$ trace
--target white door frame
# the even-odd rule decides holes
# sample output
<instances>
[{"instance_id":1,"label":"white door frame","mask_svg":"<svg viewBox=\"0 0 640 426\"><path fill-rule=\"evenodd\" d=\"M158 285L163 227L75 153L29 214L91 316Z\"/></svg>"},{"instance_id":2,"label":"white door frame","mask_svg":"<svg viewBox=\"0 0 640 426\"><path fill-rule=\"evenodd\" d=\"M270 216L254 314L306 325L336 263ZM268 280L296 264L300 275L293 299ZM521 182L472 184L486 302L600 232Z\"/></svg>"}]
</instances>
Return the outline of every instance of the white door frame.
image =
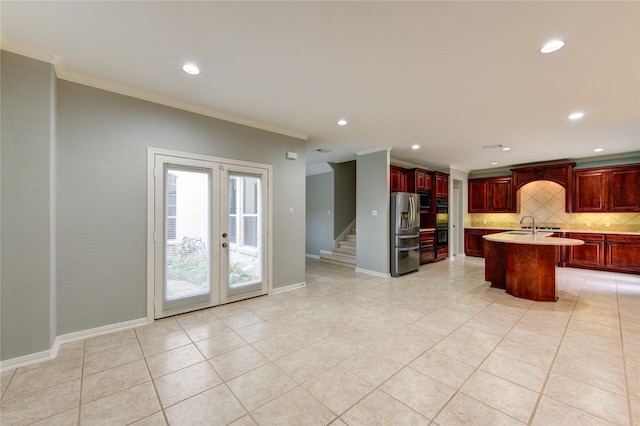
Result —
<instances>
[{"instance_id":1,"label":"white door frame","mask_svg":"<svg viewBox=\"0 0 640 426\"><path fill-rule=\"evenodd\" d=\"M272 165L223 158L177 151L148 147L147 152L147 311L146 320L150 323L154 321L154 307L156 270L155 241L155 219L156 215L155 208L155 174L163 174L163 170L155 170L155 160L157 156L175 157L177 161L188 159L236 165L262 169L266 171L268 179L271 180L273 175L273 169ZM267 294L272 294L273 290L273 214L273 186L270 181L267 185L267 219L263 224L266 228L266 233L267 242L263 260L266 264L266 272L265 276L267 287Z\"/></svg>"}]
</instances>

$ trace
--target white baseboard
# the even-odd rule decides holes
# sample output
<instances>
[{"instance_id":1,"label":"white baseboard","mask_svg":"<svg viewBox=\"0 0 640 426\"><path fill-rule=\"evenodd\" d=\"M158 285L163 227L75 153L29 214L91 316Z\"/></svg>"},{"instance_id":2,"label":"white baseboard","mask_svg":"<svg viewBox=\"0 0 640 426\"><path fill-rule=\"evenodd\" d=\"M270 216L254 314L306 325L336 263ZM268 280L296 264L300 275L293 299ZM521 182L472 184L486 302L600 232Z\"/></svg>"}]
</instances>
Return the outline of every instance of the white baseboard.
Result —
<instances>
[{"instance_id":1,"label":"white baseboard","mask_svg":"<svg viewBox=\"0 0 640 426\"><path fill-rule=\"evenodd\" d=\"M272 295L286 292L299 289L301 288L305 288L307 286L306 282L299 282L301 283L297 283L290 285L282 287L273 288L270 294L272 294Z\"/></svg>"},{"instance_id":2,"label":"white baseboard","mask_svg":"<svg viewBox=\"0 0 640 426\"><path fill-rule=\"evenodd\" d=\"M306 255L305 253L305 257L316 259L320 259L320 256L318 255L311 254L307 253Z\"/></svg>"},{"instance_id":3,"label":"white baseboard","mask_svg":"<svg viewBox=\"0 0 640 426\"><path fill-rule=\"evenodd\" d=\"M356 268L354 272L361 273L362 273L382 278L390 278L390 274L387 274L360 268Z\"/></svg>"},{"instance_id":4,"label":"white baseboard","mask_svg":"<svg viewBox=\"0 0 640 426\"><path fill-rule=\"evenodd\" d=\"M103 326L62 335L56 337L52 348L48 350L11 359L0 362L0 371L5 371L45 361L48 361L56 358L60 346L64 344L97 336L127 329L143 325L149 323L146 318L143 318L134 320Z\"/></svg>"}]
</instances>

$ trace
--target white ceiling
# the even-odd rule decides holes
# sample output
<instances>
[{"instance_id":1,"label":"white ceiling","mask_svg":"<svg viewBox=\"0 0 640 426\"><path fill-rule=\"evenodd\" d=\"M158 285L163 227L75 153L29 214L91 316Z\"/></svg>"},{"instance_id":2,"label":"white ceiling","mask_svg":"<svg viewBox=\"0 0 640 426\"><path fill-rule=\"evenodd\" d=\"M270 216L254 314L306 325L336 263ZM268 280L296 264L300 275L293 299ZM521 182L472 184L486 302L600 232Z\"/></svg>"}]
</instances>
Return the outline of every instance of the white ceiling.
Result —
<instances>
[{"instance_id":1,"label":"white ceiling","mask_svg":"<svg viewBox=\"0 0 640 426\"><path fill-rule=\"evenodd\" d=\"M465 171L536 162L640 151L640 2L544 2L42 2L1 2L2 49L55 61L59 77L157 100L306 139L306 165L311 169L326 161L340 162L356 158L356 153L392 146L391 158L431 168L450 166ZM545 55L538 52L543 42L559 37L567 43L559 52ZM195 61L201 68L200 76L189 76L180 69L184 61ZM576 123L567 119L569 112L583 110L586 116ZM482 148L496 143L510 146L511 152ZM339 117L350 120L346 128L335 125ZM411 144L421 144L419 152L410 151ZM598 147L605 148L602 154L592 153ZM329 153L315 152L321 147Z\"/></svg>"}]
</instances>

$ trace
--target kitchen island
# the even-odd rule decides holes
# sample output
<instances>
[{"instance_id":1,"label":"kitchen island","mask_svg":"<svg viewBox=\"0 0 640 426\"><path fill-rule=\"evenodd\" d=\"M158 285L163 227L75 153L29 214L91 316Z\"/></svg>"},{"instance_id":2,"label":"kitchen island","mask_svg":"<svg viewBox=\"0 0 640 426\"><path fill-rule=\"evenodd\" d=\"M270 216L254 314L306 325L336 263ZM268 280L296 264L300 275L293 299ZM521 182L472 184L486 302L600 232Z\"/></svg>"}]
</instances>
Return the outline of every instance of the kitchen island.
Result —
<instances>
[{"instance_id":1,"label":"kitchen island","mask_svg":"<svg viewBox=\"0 0 640 426\"><path fill-rule=\"evenodd\" d=\"M482 236L486 240L485 265L485 279L491 283L491 287L505 289L507 293L519 298L537 301L557 301L556 274L556 268L559 261L559 249L563 246L582 245L584 241L575 239L551 237L552 232L539 232L535 234L529 231L510 231Z\"/></svg>"}]
</instances>

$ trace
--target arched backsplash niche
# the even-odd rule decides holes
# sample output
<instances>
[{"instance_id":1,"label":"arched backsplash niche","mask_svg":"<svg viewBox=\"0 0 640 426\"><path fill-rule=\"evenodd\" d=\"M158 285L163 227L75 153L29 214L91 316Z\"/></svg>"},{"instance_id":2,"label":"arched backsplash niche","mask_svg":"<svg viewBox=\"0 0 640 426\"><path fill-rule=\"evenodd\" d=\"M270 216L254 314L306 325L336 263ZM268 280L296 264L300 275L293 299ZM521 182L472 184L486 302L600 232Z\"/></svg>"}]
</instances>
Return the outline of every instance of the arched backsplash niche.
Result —
<instances>
[{"instance_id":1,"label":"arched backsplash niche","mask_svg":"<svg viewBox=\"0 0 640 426\"><path fill-rule=\"evenodd\" d=\"M520 213L474 213L465 215L465 226L473 227L510 228L516 228L520 226L519 221L524 216L530 215L536 217L536 225L549 226L556 226L564 229L594 231L640 232L640 213L566 213L565 208L565 189L557 183L545 180L541 180L527 183L519 189Z\"/></svg>"}]
</instances>

